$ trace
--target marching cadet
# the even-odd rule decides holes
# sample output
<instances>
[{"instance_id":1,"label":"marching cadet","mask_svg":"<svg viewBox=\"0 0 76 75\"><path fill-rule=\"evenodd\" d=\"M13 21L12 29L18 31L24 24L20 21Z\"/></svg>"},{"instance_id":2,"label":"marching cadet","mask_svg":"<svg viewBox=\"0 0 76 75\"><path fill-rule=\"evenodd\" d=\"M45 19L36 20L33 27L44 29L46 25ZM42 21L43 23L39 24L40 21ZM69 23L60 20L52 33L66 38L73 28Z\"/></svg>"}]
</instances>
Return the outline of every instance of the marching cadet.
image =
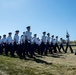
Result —
<instances>
[{"instance_id":1,"label":"marching cadet","mask_svg":"<svg viewBox=\"0 0 76 75\"><path fill-rule=\"evenodd\" d=\"M37 37L36 39L37 35L38 34L34 34L33 41L34 47L33 45L34 49L34 52L36 52L37 48Z\"/></svg>"},{"instance_id":2,"label":"marching cadet","mask_svg":"<svg viewBox=\"0 0 76 75\"><path fill-rule=\"evenodd\" d=\"M70 44L69 34L67 32L66 39L66 48L65 53L67 53L68 46L70 49L72 54L73 52L72 48Z\"/></svg>"},{"instance_id":3,"label":"marching cadet","mask_svg":"<svg viewBox=\"0 0 76 75\"><path fill-rule=\"evenodd\" d=\"M47 51L46 46L47 41L46 32L43 32L42 40L41 47L42 47L41 50L41 54L42 56L44 52L45 55L47 55Z\"/></svg>"},{"instance_id":4,"label":"marching cadet","mask_svg":"<svg viewBox=\"0 0 76 75\"><path fill-rule=\"evenodd\" d=\"M26 27L27 29L27 31L25 33L26 40L25 41L26 49L26 53L28 56L28 51L31 55L31 57L33 57L31 47L32 35L31 37L32 33L31 31L30 33L30 26Z\"/></svg>"},{"instance_id":5,"label":"marching cadet","mask_svg":"<svg viewBox=\"0 0 76 75\"><path fill-rule=\"evenodd\" d=\"M12 57L16 56L14 54L14 40L12 40L11 47L12 45L10 53L11 57Z\"/></svg>"},{"instance_id":6,"label":"marching cadet","mask_svg":"<svg viewBox=\"0 0 76 75\"><path fill-rule=\"evenodd\" d=\"M49 50L49 53L52 53L50 41L50 33L48 33L47 36L47 50Z\"/></svg>"},{"instance_id":7,"label":"marching cadet","mask_svg":"<svg viewBox=\"0 0 76 75\"><path fill-rule=\"evenodd\" d=\"M31 57L35 56L35 51L36 53L34 46L34 38L31 38L31 48L30 46L31 50L30 53L31 51Z\"/></svg>"},{"instance_id":8,"label":"marching cadet","mask_svg":"<svg viewBox=\"0 0 76 75\"><path fill-rule=\"evenodd\" d=\"M53 50L54 50L55 53L56 51L55 52L54 40L54 35L52 35L51 42L51 48L50 48L52 52L53 53L52 49Z\"/></svg>"},{"instance_id":9,"label":"marching cadet","mask_svg":"<svg viewBox=\"0 0 76 75\"><path fill-rule=\"evenodd\" d=\"M56 51L58 50L56 49L57 47L60 53L60 49L58 43L58 36L56 36L56 40L55 47Z\"/></svg>"},{"instance_id":10,"label":"marching cadet","mask_svg":"<svg viewBox=\"0 0 76 75\"><path fill-rule=\"evenodd\" d=\"M56 43L56 40L55 37L53 42L54 48L54 53L57 53L56 46L55 47Z\"/></svg>"},{"instance_id":11,"label":"marching cadet","mask_svg":"<svg viewBox=\"0 0 76 75\"><path fill-rule=\"evenodd\" d=\"M20 39L20 50L19 50L20 58L22 58L24 53L25 54L23 50L24 49L23 35L22 34ZM24 56L25 56L25 55Z\"/></svg>"},{"instance_id":12,"label":"marching cadet","mask_svg":"<svg viewBox=\"0 0 76 75\"><path fill-rule=\"evenodd\" d=\"M24 31L23 34L23 42L25 45L26 36L24 35L26 35Z\"/></svg>"},{"instance_id":13,"label":"marching cadet","mask_svg":"<svg viewBox=\"0 0 76 75\"><path fill-rule=\"evenodd\" d=\"M14 52L15 50L19 57L19 52L18 48L19 46L18 45L19 41L19 37L18 33L19 35L19 30L14 31L16 32L14 38Z\"/></svg>"},{"instance_id":14,"label":"marching cadet","mask_svg":"<svg viewBox=\"0 0 76 75\"><path fill-rule=\"evenodd\" d=\"M5 53L7 57L8 55L7 44L7 42L6 35L3 35L2 42L2 51L3 53L5 48Z\"/></svg>"},{"instance_id":15,"label":"marching cadet","mask_svg":"<svg viewBox=\"0 0 76 75\"><path fill-rule=\"evenodd\" d=\"M65 53L63 45L63 40L64 39L60 38L60 51L61 53L61 48L63 49L63 53L64 51Z\"/></svg>"},{"instance_id":16,"label":"marching cadet","mask_svg":"<svg viewBox=\"0 0 76 75\"><path fill-rule=\"evenodd\" d=\"M2 51L2 40L0 35L0 54L4 53Z\"/></svg>"},{"instance_id":17,"label":"marching cadet","mask_svg":"<svg viewBox=\"0 0 76 75\"><path fill-rule=\"evenodd\" d=\"M41 42L39 38L37 38L37 47L38 53L40 56L41 48Z\"/></svg>"},{"instance_id":18,"label":"marching cadet","mask_svg":"<svg viewBox=\"0 0 76 75\"><path fill-rule=\"evenodd\" d=\"M25 60L26 59L25 56L26 48L25 41L26 39L25 32L23 32L23 35L21 39L22 43L22 56Z\"/></svg>"},{"instance_id":19,"label":"marching cadet","mask_svg":"<svg viewBox=\"0 0 76 75\"><path fill-rule=\"evenodd\" d=\"M12 39L11 34L13 33L9 32L8 34L9 34L7 38L7 52L8 50L7 54L9 51L11 55L12 45Z\"/></svg>"}]
</instances>

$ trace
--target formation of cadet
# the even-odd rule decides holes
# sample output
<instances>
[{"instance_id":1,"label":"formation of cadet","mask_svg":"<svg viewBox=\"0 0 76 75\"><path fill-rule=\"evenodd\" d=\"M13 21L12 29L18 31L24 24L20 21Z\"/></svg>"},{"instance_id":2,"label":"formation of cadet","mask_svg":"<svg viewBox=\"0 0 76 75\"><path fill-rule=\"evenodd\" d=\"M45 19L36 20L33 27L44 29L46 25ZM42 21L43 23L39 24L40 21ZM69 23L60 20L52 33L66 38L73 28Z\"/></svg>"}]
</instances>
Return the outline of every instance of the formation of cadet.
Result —
<instances>
[{"instance_id":1,"label":"formation of cadet","mask_svg":"<svg viewBox=\"0 0 76 75\"><path fill-rule=\"evenodd\" d=\"M46 36L46 32L43 32L43 37L42 35L41 41L38 37L37 39L37 34L34 34L34 37L32 37L32 32L29 30L31 29L30 26L26 27L27 31L25 33L24 31L20 38L20 42L19 39L19 30L16 30L15 32L14 39L12 39L12 33L10 32L9 31L8 36L6 39L6 34L5 36L4 34L2 39L0 35L0 53L2 56L3 52L7 57L10 52L10 54L13 58L16 53L19 57L27 58L25 57L30 55L30 57L32 57L37 53L40 55L47 55L48 53L53 54L54 53L61 52L61 48L63 51L63 52L67 53L67 50L69 46L72 54L73 53L72 46L71 48L69 36L67 33L66 38L67 38L66 43L66 50L64 50L63 41L62 37L61 39L60 37L60 42L59 44L58 37L57 35L55 39L53 34L50 38L50 33L47 34L47 36Z\"/></svg>"}]
</instances>

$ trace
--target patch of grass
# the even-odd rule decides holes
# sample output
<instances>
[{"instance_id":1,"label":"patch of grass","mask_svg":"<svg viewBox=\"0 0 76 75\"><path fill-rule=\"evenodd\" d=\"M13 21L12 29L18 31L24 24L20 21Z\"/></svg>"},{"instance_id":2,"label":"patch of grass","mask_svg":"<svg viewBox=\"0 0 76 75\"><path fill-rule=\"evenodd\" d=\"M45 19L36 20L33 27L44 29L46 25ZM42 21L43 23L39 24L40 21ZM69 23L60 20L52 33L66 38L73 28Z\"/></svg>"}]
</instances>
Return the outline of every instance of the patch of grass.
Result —
<instances>
[{"instance_id":1,"label":"patch of grass","mask_svg":"<svg viewBox=\"0 0 76 75\"><path fill-rule=\"evenodd\" d=\"M57 53L59 54L50 55L41 57L35 57L35 59L25 60L20 59L18 58L14 58L8 57L1 55L0 58L0 75L76 75L76 56L73 54L68 53L66 54L62 53L62 54Z\"/></svg>"}]
</instances>

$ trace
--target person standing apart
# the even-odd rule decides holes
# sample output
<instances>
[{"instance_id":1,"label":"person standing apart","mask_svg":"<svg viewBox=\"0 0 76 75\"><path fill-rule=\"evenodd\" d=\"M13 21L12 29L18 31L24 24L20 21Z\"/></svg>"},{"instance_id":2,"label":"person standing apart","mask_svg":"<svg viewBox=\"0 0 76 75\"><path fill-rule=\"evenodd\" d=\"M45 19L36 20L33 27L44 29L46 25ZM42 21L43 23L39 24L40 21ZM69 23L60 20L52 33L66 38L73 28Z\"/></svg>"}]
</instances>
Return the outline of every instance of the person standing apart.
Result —
<instances>
[{"instance_id":1,"label":"person standing apart","mask_svg":"<svg viewBox=\"0 0 76 75\"><path fill-rule=\"evenodd\" d=\"M71 53L73 53L73 50L70 44L70 41L68 32L67 31L66 40L66 48L65 53L67 53L68 46L70 49Z\"/></svg>"}]
</instances>

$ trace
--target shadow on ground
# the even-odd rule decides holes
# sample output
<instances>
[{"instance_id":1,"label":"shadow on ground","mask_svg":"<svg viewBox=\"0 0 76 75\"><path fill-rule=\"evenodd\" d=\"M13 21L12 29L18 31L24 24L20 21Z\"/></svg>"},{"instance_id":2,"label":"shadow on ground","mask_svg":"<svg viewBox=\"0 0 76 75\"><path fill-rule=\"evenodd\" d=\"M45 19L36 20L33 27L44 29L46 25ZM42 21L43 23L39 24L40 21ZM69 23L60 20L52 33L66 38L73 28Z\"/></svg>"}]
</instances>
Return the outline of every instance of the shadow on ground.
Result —
<instances>
[{"instance_id":1,"label":"shadow on ground","mask_svg":"<svg viewBox=\"0 0 76 75\"><path fill-rule=\"evenodd\" d=\"M55 53L56 54L53 54L50 56L47 57L59 58L62 58L63 56L63 54L59 54Z\"/></svg>"},{"instance_id":2,"label":"shadow on ground","mask_svg":"<svg viewBox=\"0 0 76 75\"><path fill-rule=\"evenodd\" d=\"M36 61L34 62L44 64L48 65L52 65L54 63L49 63L46 61L36 58L35 57L33 61Z\"/></svg>"}]
</instances>

